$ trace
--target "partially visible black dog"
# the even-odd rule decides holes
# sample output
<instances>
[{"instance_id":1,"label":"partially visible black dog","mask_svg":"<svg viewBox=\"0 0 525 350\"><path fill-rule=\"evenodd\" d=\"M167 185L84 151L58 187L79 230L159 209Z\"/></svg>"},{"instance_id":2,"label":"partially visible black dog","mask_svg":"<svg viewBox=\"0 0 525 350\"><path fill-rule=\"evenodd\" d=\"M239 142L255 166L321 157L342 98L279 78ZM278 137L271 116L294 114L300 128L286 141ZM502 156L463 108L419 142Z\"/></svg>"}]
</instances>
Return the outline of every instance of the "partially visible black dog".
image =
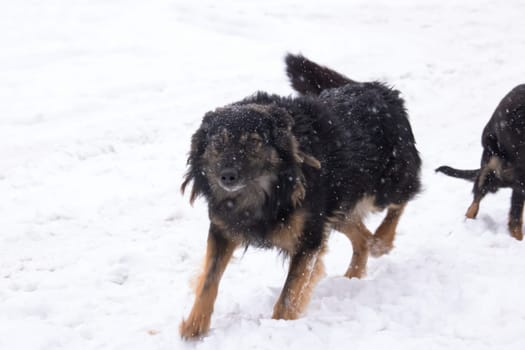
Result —
<instances>
[{"instance_id":1,"label":"partially visible black dog","mask_svg":"<svg viewBox=\"0 0 525 350\"><path fill-rule=\"evenodd\" d=\"M291 258L288 276L273 312L273 319L295 319L300 315L309 299L311 290L323 271L322 257L329 231L334 228L348 236L353 244L353 255L346 276L359 278L364 273L369 252L377 256L388 252L392 247L396 227L405 205L420 189L420 160L403 101L397 92L378 82L357 83L325 67L321 67L301 56L287 55L287 72L295 89L305 96L294 98L259 93L206 114L200 127L193 136L188 163L189 167L181 190L193 181L190 201L201 195L208 201L210 224L204 269L197 285L195 302L188 318L181 323L180 332L183 338L199 337L208 330L220 279L235 249L239 246L275 247ZM389 212L373 236L363 224L362 219L369 211L385 209Z\"/></svg>"},{"instance_id":2,"label":"partially visible black dog","mask_svg":"<svg viewBox=\"0 0 525 350\"><path fill-rule=\"evenodd\" d=\"M511 206L508 224L511 235L518 240L523 240L522 225L522 217L525 198L525 83L511 90L500 102L483 131L482 136L483 153L481 159L481 168L473 170L458 170L444 165L435 170L450 176L466 179L474 182L473 192L474 198L466 214L467 218L475 218L478 212L480 202L485 195L490 192L496 192L499 188L508 187L512 188Z\"/></svg>"}]
</instances>

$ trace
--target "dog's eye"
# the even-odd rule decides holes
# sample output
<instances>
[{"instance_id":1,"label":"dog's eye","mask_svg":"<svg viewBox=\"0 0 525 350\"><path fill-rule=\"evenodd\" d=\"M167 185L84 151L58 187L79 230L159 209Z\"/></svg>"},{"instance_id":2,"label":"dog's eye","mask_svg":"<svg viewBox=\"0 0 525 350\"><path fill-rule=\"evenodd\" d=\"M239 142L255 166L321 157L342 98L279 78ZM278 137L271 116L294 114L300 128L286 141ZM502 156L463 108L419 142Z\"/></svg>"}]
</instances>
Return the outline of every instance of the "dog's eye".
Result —
<instances>
[{"instance_id":1,"label":"dog's eye","mask_svg":"<svg viewBox=\"0 0 525 350\"><path fill-rule=\"evenodd\" d=\"M262 147L263 143L263 139L259 137L251 137L248 139L247 146L248 150L251 151L257 151Z\"/></svg>"},{"instance_id":2,"label":"dog's eye","mask_svg":"<svg viewBox=\"0 0 525 350\"><path fill-rule=\"evenodd\" d=\"M221 137L212 137L210 143L213 150L218 151L222 150L224 146L224 143Z\"/></svg>"}]
</instances>

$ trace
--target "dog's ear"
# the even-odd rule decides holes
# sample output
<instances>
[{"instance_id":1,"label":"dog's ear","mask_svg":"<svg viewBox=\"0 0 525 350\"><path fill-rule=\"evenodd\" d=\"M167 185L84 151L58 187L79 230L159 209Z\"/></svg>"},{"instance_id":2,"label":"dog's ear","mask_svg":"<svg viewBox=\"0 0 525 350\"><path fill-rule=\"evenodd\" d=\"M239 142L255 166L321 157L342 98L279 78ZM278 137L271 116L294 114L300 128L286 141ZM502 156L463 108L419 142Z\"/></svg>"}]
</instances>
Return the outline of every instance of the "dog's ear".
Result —
<instances>
[{"instance_id":1,"label":"dog's ear","mask_svg":"<svg viewBox=\"0 0 525 350\"><path fill-rule=\"evenodd\" d=\"M271 112L274 121L273 130L273 136L277 147L282 154L285 161L291 162L290 167L292 172L291 176L294 180L293 187L291 190L290 198L293 206L298 208L306 194L305 178L302 169L303 164L319 169L321 168L321 164L314 156L307 154L301 150L299 142L292 131L293 123L293 118L283 110L279 108L274 108Z\"/></svg>"},{"instance_id":2,"label":"dog's ear","mask_svg":"<svg viewBox=\"0 0 525 350\"><path fill-rule=\"evenodd\" d=\"M274 119L274 137L276 145L285 150L289 150L295 162L301 164L303 163L314 168L319 169L321 168L321 163L315 157L304 152L300 148L299 143L292 131L293 121L292 117L280 108L276 108L270 111Z\"/></svg>"},{"instance_id":3,"label":"dog's ear","mask_svg":"<svg viewBox=\"0 0 525 350\"><path fill-rule=\"evenodd\" d=\"M196 198L203 193L203 185L205 181L202 169L202 163L201 159L205 151L208 142L207 137L209 125L209 115L206 115L199 129L192 135L191 147L187 162L188 169L184 177L184 179L180 189L183 194L191 181L193 183L190 195L190 203L193 204Z\"/></svg>"},{"instance_id":4,"label":"dog's ear","mask_svg":"<svg viewBox=\"0 0 525 350\"><path fill-rule=\"evenodd\" d=\"M302 167L303 164L307 165L316 169L320 169L321 165L320 161L313 156L305 153L301 151L299 143L294 135L290 132L290 139L289 143L292 157L294 160L294 167L295 176L294 174L295 182L291 195L291 199L292 203L295 208L299 206L304 198L306 194L306 185Z\"/></svg>"}]
</instances>

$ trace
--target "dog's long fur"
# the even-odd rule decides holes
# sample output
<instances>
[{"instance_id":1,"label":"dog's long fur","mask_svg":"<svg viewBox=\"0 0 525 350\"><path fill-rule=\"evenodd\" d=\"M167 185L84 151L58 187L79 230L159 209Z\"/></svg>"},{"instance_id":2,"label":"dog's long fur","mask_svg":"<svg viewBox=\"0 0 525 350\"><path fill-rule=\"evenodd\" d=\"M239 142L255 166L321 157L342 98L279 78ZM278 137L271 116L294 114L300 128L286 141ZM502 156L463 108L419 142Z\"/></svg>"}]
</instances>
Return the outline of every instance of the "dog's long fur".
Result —
<instances>
[{"instance_id":1,"label":"dog's long fur","mask_svg":"<svg viewBox=\"0 0 525 350\"><path fill-rule=\"evenodd\" d=\"M442 166L435 170L450 176L466 179L474 182L473 191L474 198L465 215L469 218L475 218L478 212L480 202L487 193L494 192L503 187L510 187L512 191L511 206L508 224L511 235L518 240L523 240L522 225L522 217L525 198L525 83L511 90L500 102L482 133L482 142L483 150L480 169L471 170L460 170L446 166Z\"/></svg>"},{"instance_id":2,"label":"dog's long fur","mask_svg":"<svg viewBox=\"0 0 525 350\"><path fill-rule=\"evenodd\" d=\"M357 83L340 74L297 55L287 55L287 72L293 87L304 96L282 97L261 92L206 114L200 127L193 136L188 162L189 168L182 186L182 191L192 182L190 201L201 195L208 201L210 224L205 266L197 287L195 303L188 318L181 323L180 331L183 338L199 337L208 330L220 278L234 249L239 246L276 247L290 258L289 272L281 294L274 308L273 319L295 319L300 315L309 299L311 290L323 271L322 257L325 247L327 235L331 229L339 230L350 238L354 251L346 277L361 277L364 273L369 250L376 257L392 249L396 226L407 202L417 194L420 188L419 172L421 163L403 102L398 92L379 82ZM373 236L361 222L367 212L388 208L387 216Z\"/></svg>"}]
</instances>

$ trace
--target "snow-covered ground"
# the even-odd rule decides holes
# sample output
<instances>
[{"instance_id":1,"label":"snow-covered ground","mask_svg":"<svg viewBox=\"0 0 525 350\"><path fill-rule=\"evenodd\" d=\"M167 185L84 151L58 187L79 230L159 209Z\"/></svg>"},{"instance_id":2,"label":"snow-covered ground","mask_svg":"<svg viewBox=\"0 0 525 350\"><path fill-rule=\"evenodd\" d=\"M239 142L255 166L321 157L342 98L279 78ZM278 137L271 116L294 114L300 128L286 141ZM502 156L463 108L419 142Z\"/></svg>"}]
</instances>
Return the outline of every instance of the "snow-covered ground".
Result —
<instances>
[{"instance_id":1,"label":"snow-covered ground","mask_svg":"<svg viewBox=\"0 0 525 350\"><path fill-rule=\"evenodd\" d=\"M41 1L20 0L0 3L0 346L1 350L123 349L525 349L525 243L510 238L506 226L511 194L506 189L484 199L478 220L466 222L463 215L471 199L470 184L434 173L432 169L444 163L472 169L479 163L481 130L501 97L514 86L525 81L525 2L476 0L319 1L307 0L224 1L57 0ZM199 200L193 209L179 192L191 135L206 111L261 90L287 95L291 93L283 69L283 57L286 52L300 52L357 80L385 79L403 92L423 161L424 192L408 206L400 224L395 250L388 256L370 260L367 278L352 281L341 277L350 260L351 246L345 237L334 232L326 259L327 275L317 286L305 315L297 321L272 321L272 307L283 283L287 266L275 251L238 252L223 278L208 338L187 344L179 339L178 326L194 302L190 282L202 262L208 223L205 203ZM375 226L382 216L371 216L368 224Z\"/></svg>"}]
</instances>

